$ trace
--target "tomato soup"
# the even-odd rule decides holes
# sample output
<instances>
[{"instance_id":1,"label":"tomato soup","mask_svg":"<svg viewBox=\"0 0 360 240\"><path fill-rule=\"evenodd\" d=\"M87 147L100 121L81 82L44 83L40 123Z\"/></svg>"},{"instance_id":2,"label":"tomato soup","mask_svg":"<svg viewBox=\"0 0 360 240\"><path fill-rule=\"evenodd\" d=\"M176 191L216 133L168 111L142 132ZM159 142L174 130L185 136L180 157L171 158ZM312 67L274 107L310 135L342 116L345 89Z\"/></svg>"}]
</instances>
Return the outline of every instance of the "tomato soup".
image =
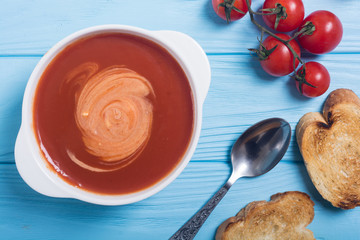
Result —
<instances>
[{"instance_id":1,"label":"tomato soup","mask_svg":"<svg viewBox=\"0 0 360 240\"><path fill-rule=\"evenodd\" d=\"M182 159L190 143L194 122L194 105L191 87L185 73L179 64L168 51L156 43L138 36L120 33L96 34L76 41L60 52L50 63L41 77L35 93L33 109L34 131L43 156L50 168L71 185L94 193L111 195L133 193L152 186L168 175Z\"/></svg>"}]
</instances>

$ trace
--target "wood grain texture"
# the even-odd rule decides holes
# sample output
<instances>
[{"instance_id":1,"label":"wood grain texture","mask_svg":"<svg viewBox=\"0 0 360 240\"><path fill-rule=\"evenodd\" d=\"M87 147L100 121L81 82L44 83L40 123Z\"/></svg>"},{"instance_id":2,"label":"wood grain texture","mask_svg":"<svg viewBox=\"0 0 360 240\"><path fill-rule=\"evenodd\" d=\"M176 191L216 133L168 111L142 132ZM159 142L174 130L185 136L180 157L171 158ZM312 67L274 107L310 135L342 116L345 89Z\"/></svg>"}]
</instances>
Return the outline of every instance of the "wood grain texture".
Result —
<instances>
[{"instance_id":1,"label":"wood grain texture","mask_svg":"<svg viewBox=\"0 0 360 240\"><path fill-rule=\"evenodd\" d=\"M294 130L298 120L305 112L321 110L326 95L313 99L305 99L296 92L293 80L288 77L274 78L263 72L257 60L248 53L247 48L256 47L259 33L247 17L228 25L215 15L209 0L136 1L122 1L102 0L54 1L36 0L32 1L4 0L0 9L0 216L1 239L167 239L205 203L225 182L230 173L229 157L231 146L240 134L255 122L271 117L281 117L288 120L293 130L293 137L288 151L277 167L262 177L251 179L240 179L231 189L203 226L196 239L213 239L217 227L222 221L235 214L248 203L255 200L266 200L275 193L293 190L303 191L309 194L315 203L315 219L309 227L317 239L359 239L360 208L345 211L334 208L320 196L309 179L294 137ZM86 27L109 23L114 24L126 24L153 30L176 30L188 34L198 41L208 55L212 71L212 82L204 105L202 130L198 146L191 161L182 174L164 190L146 200L125 206L107 207L84 203L76 200L51 198L40 195L25 184L16 170L13 153L15 140L21 121L22 96L28 79L34 67L46 51L54 44L69 34ZM329 91L339 88L350 88L360 96L360 36L357 32L360 28L356 20L360 7L359 0L303 0L307 15L315 10L322 9L330 10L338 15L344 25L344 38L334 52L321 56L304 55L306 61L315 60L326 66L331 75L332 81ZM263 2L254 0L253 5L256 10Z\"/></svg>"},{"instance_id":2,"label":"wood grain texture","mask_svg":"<svg viewBox=\"0 0 360 240\"><path fill-rule=\"evenodd\" d=\"M3 0L4 3L0 10L0 15L3 16L0 22L0 28L2 32L0 40L0 54L43 54L55 43L69 34L86 27L102 24L120 24L131 25L146 28L150 30L174 30L187 33L200 43L207 53L247 52L247 48L256 46L255 36L259 35L258 31L250 22L248 16L237 22L228 25L216 15L212 8L210 0L202 0L185 1L177 0L170 0L165 3L161 0L147 1L143 0L134 5L133 1L111 0L99 0L95 1L81 0L48 1L42 0L29 1L17 0ZM316 1L304 0L305 9L305 16L316 10L328 10L334 12L341 20L345 27L343 40L335 52L360 52L360 48L353 33L360 30L360 26L352 19L357 15L360 4L359 0L347 0L343 3L339 0L320 0ZM254 9L259 9L263 1L255 0L252 5Z\"/></svg>"}]
</instances>

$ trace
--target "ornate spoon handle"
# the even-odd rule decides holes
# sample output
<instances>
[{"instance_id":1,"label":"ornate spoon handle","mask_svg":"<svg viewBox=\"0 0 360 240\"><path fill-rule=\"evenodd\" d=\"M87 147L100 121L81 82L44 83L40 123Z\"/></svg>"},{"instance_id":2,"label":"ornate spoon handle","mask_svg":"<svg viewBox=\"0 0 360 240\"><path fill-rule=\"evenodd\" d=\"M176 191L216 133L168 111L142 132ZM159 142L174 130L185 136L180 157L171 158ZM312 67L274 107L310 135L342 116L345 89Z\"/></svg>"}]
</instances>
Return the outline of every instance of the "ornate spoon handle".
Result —
<instances>
[{"instance_id":1,"label":"ornate spoon handle","mask_svg":"<svg viewBox=\"0 0 360 240\"><path fill-rule=\"evenodd\" d=\"M232 184L229 181L223 185L205 205L190 219L168 240L189 240L193 239L199 230L210 214L225 195L228 191Z\"/></svg>"}]
</instances>

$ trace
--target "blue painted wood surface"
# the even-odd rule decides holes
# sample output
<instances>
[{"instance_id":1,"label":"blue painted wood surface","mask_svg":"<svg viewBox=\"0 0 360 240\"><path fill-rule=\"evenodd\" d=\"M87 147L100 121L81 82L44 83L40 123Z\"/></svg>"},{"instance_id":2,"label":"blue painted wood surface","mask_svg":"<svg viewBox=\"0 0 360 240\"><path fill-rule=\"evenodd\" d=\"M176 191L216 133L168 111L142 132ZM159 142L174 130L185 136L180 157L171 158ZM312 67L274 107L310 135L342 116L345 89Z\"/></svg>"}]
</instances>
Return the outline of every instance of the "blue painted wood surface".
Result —
<instances>
[{"instance_id":1,"label":"blue painted wood surface","mask_svg":"<svg viewBox=\"0 0 360 240\"><path fill-rule=\"evenodd\" d=\"M230 175L229 155L231 146L239 135L253 123L269 117L281 117L289 121L293 129L301 116L307 112L320 110L327 94L315 99L305 99L296 92L293 81L289 77L273 78L264 73L256 59L249 55L247 48L256 47L259 32L251 23L248 16L239 21L228 25L214 14L209 0L130 1L92 0L45 1L1 0L0 17L0 239L167 239L219 189ZM42 196L27 186L20 177L15 167L13 151L17 132L20 126L22 97L28 78L38 61L51 46L69 34L80 29L98 24L125 24L153 30L174 30L186 33L198 41L208 55L212 71L212 81L204 107L201 137L194 156L182 174L163 191L143 201L125 206L109 207L93 205L70 199L59 199ZM271 195L283 191L297 190L307 192L315 203L315 218L309 227L318 239L360 239L360 208L346 211L334 208L320 196L310 181L294 137L288 151L278 166L266 175L252 179L240 179L230 190L199 232L196 239L213 239L218 225L227 218L234 215L249 202L256 200L268 200ZM352 89L360 96L360 27L357 16L360 10L360 0L304 0L306 15L315 10L323 9L332 11L341 19L344 29L343 40L336 50L323 56L306 55L305 60L315 59L328 67L332 80L329 91L343 87ZM258 9L263 1L253 0L253 8Z\"/></svg>"}]
</instances>

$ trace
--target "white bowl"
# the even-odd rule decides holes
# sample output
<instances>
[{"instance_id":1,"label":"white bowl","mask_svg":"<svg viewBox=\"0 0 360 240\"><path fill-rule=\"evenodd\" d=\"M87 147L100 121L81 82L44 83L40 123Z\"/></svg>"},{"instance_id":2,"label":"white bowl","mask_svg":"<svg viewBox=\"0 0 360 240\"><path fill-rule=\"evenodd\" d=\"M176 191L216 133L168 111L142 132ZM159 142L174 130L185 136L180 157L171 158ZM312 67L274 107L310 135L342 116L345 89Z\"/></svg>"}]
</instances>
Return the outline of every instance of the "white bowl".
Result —
<instances>
[{"instance_id":1,"label":"white bowl","mask_svg":"<svg viewBox=\"0 0 360 240\"><path fill-rule=\"evenodd\" d=\"M173 181L182 171L186 166L190 160L195 150L200 135L202 116L202 106L209 88L211 77L210 66L206 55L198 43L189 36L179 32L171 31L150 31L134 27L122 25L102 25L84 29L74 33L65 38L56 44L44 55L35 68L30 77L26 87L23 100L22 117L22 121L16 142L15 149L15 159L17 168L21 176L28 185L36 191L42 194L53 197L73 198L92 203L104 205L120 205L127 204L139 201L149 197L160 191ZM127 33L146 38L162 46L176 59L183 69L190 83L194 99L194 128L189 146L184 156L174 170L171 171L168 175L155 185L135 193L120 195L106 195L93 193L73 186L67 183L52 170L47 167L45 160L42 156L40 147L37 142L34 131L33 120L33 108L34 94L41 75L55 56L71 43L86 36L108 32L117 33Z\"/></svg>"}]
</instances>

